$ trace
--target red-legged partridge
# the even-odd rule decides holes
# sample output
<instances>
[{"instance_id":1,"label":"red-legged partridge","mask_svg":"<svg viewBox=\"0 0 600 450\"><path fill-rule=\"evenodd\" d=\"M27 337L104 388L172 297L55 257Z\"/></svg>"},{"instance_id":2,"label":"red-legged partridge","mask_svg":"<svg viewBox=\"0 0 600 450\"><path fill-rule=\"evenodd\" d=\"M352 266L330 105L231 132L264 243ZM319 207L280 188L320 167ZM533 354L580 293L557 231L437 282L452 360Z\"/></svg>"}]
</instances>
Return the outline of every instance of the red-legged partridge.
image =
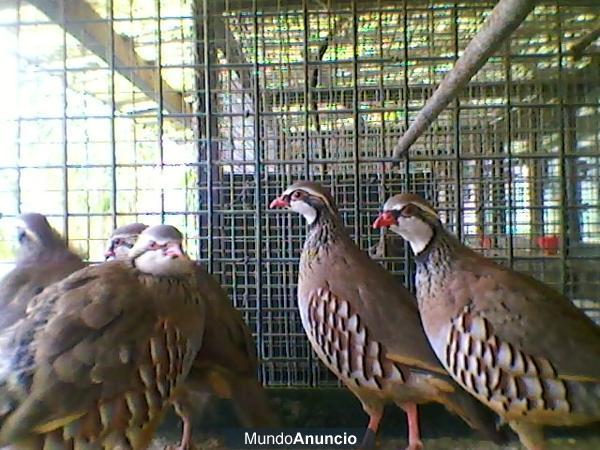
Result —
<instances>
[{"instance_id":1,"label":"red-legged partridge","mask_svg":"<svg viewBox=\"0 0 600 450\"><path fill-rule=\"evenodd\" d=\"M111 261L115 259L122 259L127 258L130 250L136 242L139 236L148 226L148 225L141 223L132 223L114 229L109 238L107 248L104 255L105 257L105 261Z\"/></svg>"},{"instance_id":2,"label":"red-legged partridge","mask_svg":"<svg viewBox=\"0 0 600 450\"><path fill-rule=\"evenodd\" d=\"M202 293L206 303L206 318L205 333L202 347L186 380L186 387L191 394L215 394L219 397L231 400L241 424L246 427L275 427L280 423L272 410L267 394L257 378L258 363L254 339L240 312L234 307L219 282L197 262L195 268L197 284ZM129 247L133 246L139 234L147 225L137 223L119 227L112 233L106 254L108 259L127 253ZM190 412L199 408L182 397L180 409Z\"/></svg>"},{"instance_id":3,"label":"red-legged partridge","mask_svg":"<svg viewBox=\"0 0 600 450\"><path fill-rule=\"evenodd\" d=\"M13 323L24 315L30 300L50 285L64 278L68 275L84 267L85 264L80 257L69 249L64 241L54 229L52 229L45 216L35 213L30 213L19 216L17 227L19 246L17 253L15 268L6 275L0 282L0 330Z\"/></svg>"},{"instance_id":4,"label":"red-legged partridge","mask_svg":"<svg viewBox=\"0 0 600 450\"><path fill-rule=\"evenodd\" d=\"M182 385L201 344L204 331L204 304L196 285L193 262L181 251L182 236L177 229L163 224L146 229L131 250L128 259L87 267L47 288L39 295L25 317L0 332L0 446L9 444L18 449L143 449L147 447L166 407Z\"/></svg>"},{"instance_id":5,"label":"red-legged partridge","mask_svg":"<svg viewBox=\"0 0 600 450\"><path fill-rule=\"evenodd\" d=\"M417 403L440 402L468 423L494 439L499 437L495 430L493 413L460 388L442 368L429 345L421 325L415 299L394 277L355 245L345 230L331 195L319 184L302 180L290 186L271 204L271 208L286 208L299 213L306 219L309 229L300 260L298 287L298 304L302 323L313 348L321 360L358 398L369 417L369 422L362 447L372 447L386 403L395 403L407 413L409 433L409 449L422 448L418 424Z\"/></svg>"},{"instance_id":6,"label":"red-legged partridge","mask_svg":"<svg viewBox=\"0 0 600 450\"><path fill-rule=\"evenodd\" d=\"M425 331L438 358L458 383L501 416L518 434L526 448L539 450L543 448L542 426L547 425L580 425L600 421L600 328L568 299L536 279L497 264L468 248L444 229L435 210L421 198L412 194L400 194L388 199L374 227L389 227L409 242L415 255L417 296Z\"/></svg>"}]
</instances>

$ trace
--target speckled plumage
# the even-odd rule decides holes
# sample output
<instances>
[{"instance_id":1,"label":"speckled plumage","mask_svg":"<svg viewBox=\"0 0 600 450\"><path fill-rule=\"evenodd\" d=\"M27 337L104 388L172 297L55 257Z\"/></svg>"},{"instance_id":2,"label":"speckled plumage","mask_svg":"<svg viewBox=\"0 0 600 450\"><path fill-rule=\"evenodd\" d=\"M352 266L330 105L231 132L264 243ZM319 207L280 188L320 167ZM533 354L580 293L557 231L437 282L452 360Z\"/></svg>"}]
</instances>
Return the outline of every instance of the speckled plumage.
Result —
<instances>
[{"instance_id":1,"label":"speckled plumage","mask_svg":"<svg viewBox=\"0 0 600 450\"><path fill-rule=\"evenodd\" d=\"M118 449L142 449L147 447L169 401L175 396L189 370L202 341L204 318L204 303L198 292L190 263L189 275L153 276L139 272L132 259L88 267L51 286L38 296L24 318L0 333L0 445L12 444L14 448L31 449Z\"/></svg>"},{"instance_id":2,"label":"speckled plumage","mask_svg":"<svg viewBox=\"0 0 600 450\"><path fill-rule=\"evenodd\" d=\"M416 403L439 402L465 419L471 425L496 438L492 414L452 381L440 365L428 343L421 325L415 299L395 278L356 246L344 229L330 195L315 183L301 182L289 188L273 205L290 202L290 196L297 190L308 190L299 198L318 210L317 218L310 228L300 260L298 287L298 302L302 323L315 352L323 362L361 401L371 420L381 416L385 404L394 403L403 408Z\"/></svg>"},{"instance_id":3,"label":"speckled plumage","mask_svg":"<svg viewBox=\"0 0 600 450\"><path fill-rule=\"evenodd\" d=\"M429 224L433 231L433 237L424 250L415 257L417 264L416 284L419 307L427 335L438 357L448 371L462 386L495 411L519 433L522 442L530 449L542 449L541 425L580 425L600 420L600 328L568 299L534 278L511 270L483 257L465 246L447 232L436 217L418 210L412 215ZM400 211L403 205L420 201L399 196L396 201L389 200L385 207Z\"/></svg>"},{"instance_id":4,"label":"speckled plumage","mask_svg":"<svg viewBox=\"0 0 600 450\"><path fill-rule=\"evenodd\" d=\"M206 307L206 318L203 344L194 362L178 401L178 412L183 415L190 415L199 411L194 402L194 396L208 394L231 400L241 424L246 427L276 427L279 422L272 409L267 394L257 378L258 364L254 339L240 312L233 306L227 294L215 277L208 273L201 264L196 263L194 267L197 284L202 293ZM124 253L118 249L119 245L132 246L140 233L146 226L142 224L131 224L120 227L113 232L109 241L109 250L117 255ZM113 238L120 239L116 246Z\"/></svg>"}]
</instances>

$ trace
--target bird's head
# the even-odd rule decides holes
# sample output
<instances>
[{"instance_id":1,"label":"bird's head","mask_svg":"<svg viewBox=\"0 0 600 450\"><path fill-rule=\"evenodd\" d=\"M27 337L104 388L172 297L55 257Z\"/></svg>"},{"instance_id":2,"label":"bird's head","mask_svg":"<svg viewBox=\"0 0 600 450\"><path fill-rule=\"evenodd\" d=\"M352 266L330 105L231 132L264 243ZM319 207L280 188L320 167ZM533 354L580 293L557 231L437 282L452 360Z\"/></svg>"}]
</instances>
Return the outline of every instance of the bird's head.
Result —
<instances>
[{"instance_id":1,"label":"bird's head","mask_svg":"<svg viewBox=\"0 0 600 450\"><path fill-rule=\"evenodd\" d=\"M383 207L383 211L373 223L374 228L389 228L409 242L414 253L417 255L424 250L434 237L435 230L440 224L439 216L433 207L426 202L423 198L415 194L404 193L396 195L389 198L385 203Z\"/></svg>"},{"instance_id":2,"label":"bird's head","mask_svg":"<svg viewBox=\"0 0 600 450\"><path fill-rule=\"evenodd\" d=\"M291 185L277 198L271 202L270 208L285 208L296 212L302 215L310 226L321 218L327 215L335 217L338 213L333 198L327 189L317 183L310 181L300 181Z\"/></svg>"},{"instance_id":3,"label":"bird's head","mask_svg":"<svg viewBox=\"0 0 600 450\"><path fill-rule=\"evenodd\" d=\"M47 249L65 246L64 242L56 231L50 225L47 219L44 215L37 213L27 213L21 215L18 219L16 228L19 245L19 257L23 257L27 255Z\"/></svg>"},{"instance_id":4,"label":"bird's head","mask_svg":"<svg viewBox=\"0 0 600 450\"><path fill-rule=\"evenodd\" d=\"M129 256L139 270L145 273L157 276L180 276L189 275L193 270L193 263L185 253L182 248L183 237L180 231L175 227L168 225L155 225L147 228L142 231L137 240L129 252Z\"/></svg>"},{"instance_id":5,"label":"bird's head","mask_svg":"<svg viewBox=\"0 0 600 450\"><path fill-rule=\"evenodd\" d=\"M115 259L123 259L127 257L131 248L134 246L139 236L148 226L141 223L134 223L126 225L117 228L112 232L108 240L107 248L104 254L106 262Z\"/></svg>"}]
</instances>

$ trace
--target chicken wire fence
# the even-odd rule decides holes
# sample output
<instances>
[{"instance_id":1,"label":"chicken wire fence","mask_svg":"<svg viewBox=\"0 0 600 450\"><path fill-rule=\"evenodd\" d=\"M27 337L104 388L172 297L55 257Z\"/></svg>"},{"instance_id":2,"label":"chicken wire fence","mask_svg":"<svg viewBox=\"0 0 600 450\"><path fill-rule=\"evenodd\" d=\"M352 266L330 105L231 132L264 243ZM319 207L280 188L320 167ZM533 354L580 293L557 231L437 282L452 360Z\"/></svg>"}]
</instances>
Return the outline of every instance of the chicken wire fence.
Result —
<instances>
[{"instance_id":1,"label":"chicken wire fence","mask_svg":"<svg viewBox=\"0 0 600 450\"><path fill-rule=\"evenodd\" d=\"M595 1L541 1L522 25L480 71L397 166L390 165L392 147L484 21L496 2L279 0L160 0L10 0L0 2L0 56L2 87L0 174L1 229L0 256L6 270L15 256L11 219L25 210L45 213L70 244L91 261L101 261L107 235L114 226L134 221L170 223L185 231L189 253L201 260L221 280L257 338L263 382L272 386L316 386L336 383L312 356L297 313L295 295L298 260L306 227L298 216L268 210L268 203L294 180L309 177L331 187L345 222L358 244L411 285L410 255L402 241L370 228L378 210L390 193L415 191L433 202L450 228L486 256L531 274L564 292L596 320L600 320L600 46L600 5Z\"/></svg>"}]
</instances>

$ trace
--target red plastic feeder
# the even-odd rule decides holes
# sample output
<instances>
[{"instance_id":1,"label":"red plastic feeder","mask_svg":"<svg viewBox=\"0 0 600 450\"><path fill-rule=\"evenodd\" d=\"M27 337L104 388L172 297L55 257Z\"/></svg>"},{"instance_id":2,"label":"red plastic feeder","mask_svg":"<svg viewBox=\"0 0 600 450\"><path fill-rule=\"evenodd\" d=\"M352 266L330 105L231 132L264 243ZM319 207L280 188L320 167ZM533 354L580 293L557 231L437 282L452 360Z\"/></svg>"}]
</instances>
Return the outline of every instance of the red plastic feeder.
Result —
<instances>
[{"instance_id":1,"label":"red plastic feeder","mask_svg":"<svg viewBox=\"0 0 600 450\"><path fill-rule=\"evenodd\" d=\"M556 235L549 235L545 236L539 236L536 240L538 247L542 249L544 255L549 256L553 256L557 255L560 245L560 237Z\"/></svg>"},{"instance_id":2,"label":"red plastic feeder","mask_svg":"<svg viewBox=\"0 0 600 450\"><path fill-rule=\"evenodd\" d=\"M493 241L491 237L486 235L479 235L480 247L483 249L489 249L493 248Z\"/></svg>"}]
</instances>

